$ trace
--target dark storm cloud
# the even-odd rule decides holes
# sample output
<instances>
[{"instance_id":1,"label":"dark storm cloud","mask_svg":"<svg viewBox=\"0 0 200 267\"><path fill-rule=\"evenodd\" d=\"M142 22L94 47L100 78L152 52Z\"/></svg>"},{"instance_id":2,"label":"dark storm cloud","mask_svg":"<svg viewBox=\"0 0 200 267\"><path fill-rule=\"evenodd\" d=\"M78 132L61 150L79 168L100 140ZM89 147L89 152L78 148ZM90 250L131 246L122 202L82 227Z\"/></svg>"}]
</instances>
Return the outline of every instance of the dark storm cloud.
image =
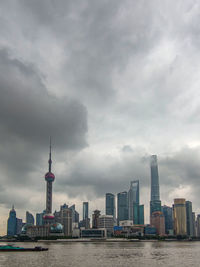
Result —
<instances>
[{"instance_id":1,"label":"dark storm cloud","mask_svg":"<svg viewBox=\"0 0 200 267\"><path fill-rule=\"evenodd\" d=\"M8 182L16 184L25 184L30 182L29 176L32 172L37 171L42 166L38 164L43 158L43 151L47 153L48 141L50 134L56 144L55 148L61 152L68 150L79 150L87 146L86 140L87 124L87 112L85 107L79 102L65 98L59 99L49 94L43 82L40 74L32 65L26 64L16 59L11 58L5 49L0 51L0 122L0 138L1 142L0 147L0 163L2 171L1 179Z\"/></svg>"},{"instance_id":2,"label":"dark storm cloud","mask_svg":"<svg viewBox=\"0 0 200 267\"><path fill-rule=\"evenodd\" d=\"M43 146L48 135L52 135L57 140L56 143L58 148L63 149L80 149L86 146L85 134L87 131L87 112L84 106L77 101L70 100L66 98L59 99L49 94L42 81L41 77L33 67L33 66L24 64L18 60L9 58L8 53L4 50L0 50L0 91L1 95L0 102L0 112L1 126L3 130L8 138L13 136L22 140L25 142L31 141L34 145Z\"/></svg>"},{"instance_id":3,"label":"dark storm cloud","mask_svg":"<svg viewBox=\"0 0 200 267\"><path fill-rule=\"evenodd\" d=\"M144 53L148 53L161 38L161 30L157 23L157 13L153 17L154 6L144 1L108 1L93 1L41 1L18 1L16 7L17 12L11 11L11 15L16 21L16 26L18 29L23 28L22 32L26 35L26 40L37 42L41 39L47 42L51 40L52 45L58 45L61 49L64 56L62 65L59 70L59 77L69 85L62 92L80 98L93 108L99 105L104 109L115 101L117 95L117 91L113 84L113 74L123 72L129 62L134 61L138 66L138 58L143 58ZM10 6L5 4L5 9L8 10Z\"/></svg>"}]
</instances>

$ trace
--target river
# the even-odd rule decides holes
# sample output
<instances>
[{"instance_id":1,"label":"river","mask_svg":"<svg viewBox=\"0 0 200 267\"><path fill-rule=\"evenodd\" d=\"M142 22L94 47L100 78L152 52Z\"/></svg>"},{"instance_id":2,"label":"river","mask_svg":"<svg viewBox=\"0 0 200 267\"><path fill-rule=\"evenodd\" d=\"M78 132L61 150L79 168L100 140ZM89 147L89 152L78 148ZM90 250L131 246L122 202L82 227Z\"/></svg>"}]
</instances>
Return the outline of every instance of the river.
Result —
<instances>
[{"instance_id":1,"label":"river","mask_svg":"<svg viewBox=\"0 0 200 267\"><path fill-rule=\"evenodd\" d=\"M32 266L52 267L63 266L79 266L83 267L88 266L132 266L136 267L166 266L179 266L183 267L200 266L200 242L186 242L114 242L113 243L99 242L87 243L71 242L33 243L17 243L14 245L21 246L31 247L40 245L44 247L48 247L49 251L39 252L0 252L0 266L8 267L15 266L23 267Z\"/></svg>"}]
</instances>

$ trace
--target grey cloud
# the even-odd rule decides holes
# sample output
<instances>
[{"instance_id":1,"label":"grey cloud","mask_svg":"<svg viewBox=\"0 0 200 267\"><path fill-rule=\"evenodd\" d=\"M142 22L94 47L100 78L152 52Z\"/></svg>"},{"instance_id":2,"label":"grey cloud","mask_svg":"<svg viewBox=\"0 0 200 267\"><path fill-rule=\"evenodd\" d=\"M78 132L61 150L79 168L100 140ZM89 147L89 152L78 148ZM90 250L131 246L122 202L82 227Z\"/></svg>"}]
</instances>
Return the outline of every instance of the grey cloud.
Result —
<instances>
[{"instance_id":1,"label":"grey cloud","mask_svg":"<svg viewBox=\"0 0 200 267\"><path fill-rule=\"evenodd\" d=\"M67 192L68 196L71 197L87 198L92 201L98 197L103 197L106 192L110 192L117 193L129 189L130 181L133 180L139 179L140 183L141 193L140 195L141 201L148 205L150 198L150 163L148 154L137 153L138 151L136 147L134 151L127 153L123 151L118 156L114 157L105 156L95 158L93 154L83 152L71 165L66 176L60 176L55 187L55 192ZM183 147L182 149L168 156L158 156L158 163L160 182L161 199L163 203L173 203L173 198L170 200L170 194L182 186L190 186L192 195L188 196L188 200L192 200L194 205L194 209L198 209L198 198L200 187L199 183L200 175L199 165L200 157L200 148L193 149L188 147ZM142 192L149 192L149 195L143 195ZM174 195L174 197L180 197L175 195ZM183 195L182 197L187 197Z\"/></svg>"},{"instance_id":2,"label":"grey cloud","mask_svg":"<svg viewBox=\"0 0 200 267\"><path fill-rule=\"evenodd\" d=\"M52 135L56 140L57 147L61 149L80 149L86 146L85 134L87 131L87 112L84 106L80 102L68 99L67 98L59 99L49 94L42 81L39 74L34 69L32 66L24 64L18 60L10 59L5 50L0 50L0 88L1 92L0 107L0 111L1 127L9 132L8 136L15 136L21 139L25 142L30 140L36 145L42 145L48 136Z\"/></svg>"},{"instance_id":3,"label":"grey cloud","mask_svg":"<svg viewBox=\"0 0 200 267\"><path fill-rule=\"evenodd\" d=\"M86 136L87 130L87 110L80 102L65 98L59 99L49 93L42 80L40 73L32 65L24 63L16 59L12 59L6 50L0 50L0 92L1 96L0 101L0 138L1 142L0 147L0 152L1 180L7 183L18 185L27 184L31 182L31 177L32 173L40 171L42 161L43 163L44 151L47 158L48 144L49 135L51 135L55 144L54 149L59 150L61 153L67 150L78 151L87 146Z\"/></svg>"}]
</instances>

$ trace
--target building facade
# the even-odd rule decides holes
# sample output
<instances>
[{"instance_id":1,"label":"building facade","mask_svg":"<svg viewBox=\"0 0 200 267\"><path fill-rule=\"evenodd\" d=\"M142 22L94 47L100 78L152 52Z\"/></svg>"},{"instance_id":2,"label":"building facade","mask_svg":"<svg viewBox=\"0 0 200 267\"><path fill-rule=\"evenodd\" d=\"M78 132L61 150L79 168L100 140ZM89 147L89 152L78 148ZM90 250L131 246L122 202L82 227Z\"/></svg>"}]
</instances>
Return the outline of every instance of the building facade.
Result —
<instances>
[{"instance_id":1,"label":"building facade","mask_svg":"<svg viewBox=\"0 0 200 267\"><path fill-rule=\"evenodd\" d=\"M36 226L40 226L43 225L43 220L44 212L42 213L36 213Z\"/></svg>"},{"instance_id":2,"label":"building facade","mask_svg":"<svg viewBox=\"0 0 200 267\"><path fill-rule=\"evenodd\" d=\"M143 225L144 223L144 205L139 205L138 203L134 203L133 208L133 223L137 225Z\"/></svg>"},{"instance_id":3,"label":"building facade","mask_svg":"<svg viewBox=\"0 0 200 267\"><path fill-rule=\"evenodd\" d=\"M197 226L197 235L196 233L197 237L200 237L200 214L198 214L197 217L196 226L197 224L196 228Z\"/></svg>"},{"instance_id":4,"label":"building facade","mask_svg":"<svg viewBox=\"0 0 200 267\"><path fill-rule=\"evenodd\" d=\"M164 205L162 208L165 220L165 233L168 234L172 234L173 232L173 212L172 207L171 207Z\"/></svg>"},{"instance_id":5,"label":"building facade","mask_svg":"<svg viewBox=\"0 0 200 267\"><path fill-rule=\"evenodd\" d=\"M19 235L20 235L22 230L23 224L22 219L16 218L16 234Z\"/></svg>"},{"instance_id":6,"label":"building facade","mask_svg":"<svg viewBox=\"0 0 200 267\"><path fill-rule=\"evenodd\" d=\"M92 215L92 228L95 229L99 228L99 219L100 215L101 215L99 210L95 210Z\"/></svg>"},{"instance_id":7,"label":"building facade","mask_svg":"<svg viewBox=\"0 0 200 267\"><path fill-rule=\"evenodd\" d=\"M134 204L138 204L139 206L139 180L134 180L136 181L131 181L130 186L130 188L128 192L128 219L130 220L134 220L134 215L133 208Z\"/></svg>"},{"instance_id":8,"label":"building facade","mask_svg":"<svg viewBox=\"0 0 200 267\"><path fill-rule=\"evenodd\" d=\"M117 206L118 226L120 221L128 220L128 195L126 191L122 192L121 192L117 194Z\"/></svg>"},{"instance_id":9,"label":"building facade","mask_svg":"<svg viewBox=\"0 0 200 267\"><path fill-rule=\"evenodd\" d=\"M186 203L185 199L179 198L178 199L174 199L173 211L174 225L174 233L175 235L179 235L183 236L187 235L187 227L186 210Z\"/></svg>"},{"instance_id":10,"label":"building facade","mask_svg":"<svg viewBox=\"0 0 200 267\"><path fill-rule=\"evenodd\" d=\"M115 200L115 195L111 193L106 193L106 198L105 205L106 215L112 215L115 221L116 215Z\"/></svg>"},{"instance_id":11,"label":"building facade","mask_svg":"<svg viewBox=\"0 0 200 267\"><path fill-rule=\"evenodd\" d=\"M9 216L7 223L7 234L8 236L12 236L16 235L17 227L16 212L14 208L14 205L10 211Z\"/></svg>"},{"instance_id":12,"label":"building facade","mask_svg":"<svg viewBox=\"0 0 200 267\"><path fill-rule=\"evenodd\" d=\"M87 202L83 202L83 220L87 219L89 216L89 203Z\"/></svg>"},{"instance_id":13,"label":"building facade","mask_svg":"<svg viewBox=\"0 0 200 267\"><path fill-rule=\"evenodd\" d=\"M187 228L187 235L190 236L194 236L194 230L193 226L194 228L193 222L192 207L192 202L190 201L186 201L186 212Z\"/></svg>"},{"instance_id":14,"label":"building facade","mask_svg":"<svg viewBox=\"0 0 200 267\"><path fill-rule=\"evenodd\" d=\"M67 236L71 236L72 234L72 211L65 203L62 207L61 205L60 216L60 222L63 226L64 235Z\"/></svg>"},{"instance_id":15,"label":"building facade","mask_svg":"<svg viewBox=\"0 0 200 267\"><path fill-rule=\"evenodd\" d=\"M160 191L159 188L159 179L158 170L157 157L156 155L152 155L150 159L151 177L151 193L150 210L150 215L155 211L161 211Z\"/></svg>"},{"instance_id":16,"label":"building facade","mask_svg":"<svg viewBox=\"0 0 200 267\"><path fill-rule=\"evenodd\" d=\"M114 219L112 215L100 215L99 217L98 228L105 228L107 229L107 233L109 232L111 234L113 233L114 223Z\"/></svg>"},{"instance_id":17,"label":"building facade","mask_svg":"<svg viewBox=\"0 0 200 267\"><path fill-rule=\"evenodd\" d=\"M26 211L26 222L27 224L31 224L34 225L34 217L30 212Z\"/></svg>"},{"instance_id":18,"label":"building facade","mask_svg":"<svg viewBox=\"0 0 200 267\"><path fill-rule=\"evenodd\" d=\"M81 227L84 227L85 229L89 229L90 227L89 210L89 203L87 202L83 202L83 219L80 223Z\"/></svg>"},{"instance_id":19,"label":"building facade","mask_svg":"<svg viewBox=\"0 0 200 267\"><path fill-rule=\"evenodd\" d=\"M163 213L160 211L154 211L151 216L151 226L155 227L156 229L157 235L163 236L164 234L165 236L165 222Z\"/></svg>"}]
</instances>

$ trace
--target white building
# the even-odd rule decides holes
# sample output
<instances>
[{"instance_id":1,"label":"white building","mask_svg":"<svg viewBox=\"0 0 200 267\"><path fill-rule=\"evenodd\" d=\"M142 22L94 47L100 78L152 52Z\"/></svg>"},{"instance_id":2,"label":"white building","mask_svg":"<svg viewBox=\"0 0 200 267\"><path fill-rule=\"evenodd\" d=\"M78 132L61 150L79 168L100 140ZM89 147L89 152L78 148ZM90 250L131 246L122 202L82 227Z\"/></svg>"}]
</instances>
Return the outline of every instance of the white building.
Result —
<instances>
[{"instance_id":1,"label":"white building","mask_svg":"<svg viewBox=\"0 0 200 267\"><path fill-rule=\"evenodd\" d=\"M109 232L113 233L114 221L114 217L111 215L100 215L99 218L99 223L98 228L106 228Z\"/></svg>"}]
</instances>

